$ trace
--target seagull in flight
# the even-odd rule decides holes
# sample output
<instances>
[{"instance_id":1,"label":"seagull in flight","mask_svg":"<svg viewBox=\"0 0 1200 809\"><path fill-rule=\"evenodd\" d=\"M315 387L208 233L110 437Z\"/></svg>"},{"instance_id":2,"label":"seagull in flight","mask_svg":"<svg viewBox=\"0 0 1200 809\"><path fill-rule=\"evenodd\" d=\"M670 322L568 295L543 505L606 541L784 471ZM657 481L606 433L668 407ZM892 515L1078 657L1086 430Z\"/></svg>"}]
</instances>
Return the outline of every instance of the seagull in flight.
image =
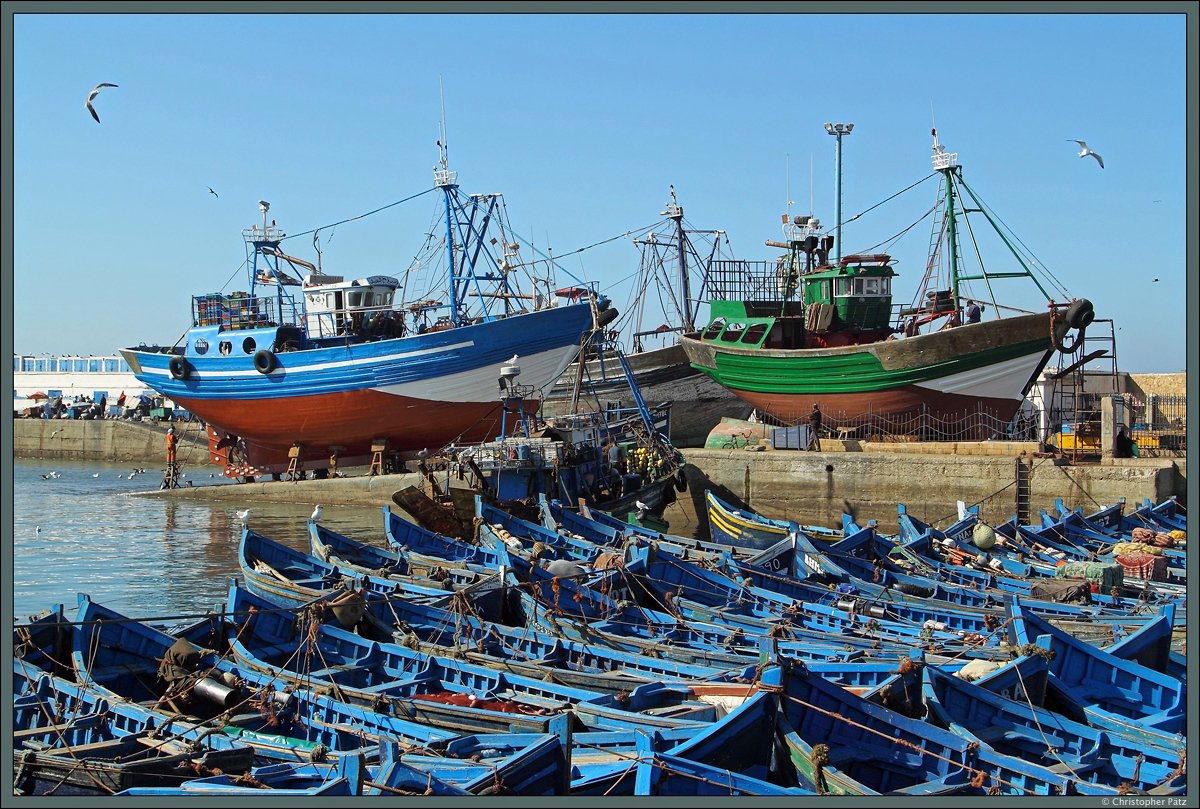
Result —
<instances>
[{"instance_id":1,"label":"seagull in flight","mask_svg":"<svg viewBox=\"0 0 1200 809\"><path fill-rule=\"evenodd\" d=\"M236 515L242 525L245 525L250 513L250 509L246 509L241 511L237 511Z\"/></svg>"},{"instance_id":2,"label":"seagull in flight","mask_svg":"<svg viewBox=\"0 0 1200 809\"><path fill-rule=\"evenodd\" d=\"M315 507L311 515L310 516L310 520L314 522L318 521L321 517L321 507L318 503Z\"/></svg>"},{"instance_id":3,"label":"seagull in flight","mask_svg":"<svg viewBox=\"0 0 1200 809\"><path fill-rule=\"evenodd\" d=\"M208 188L208 191L219 199L219 195L210 187L205 186Z\"/></svg>"},{"instance_id":4,"label":"seagull in flight","mask_svg":"<svg viewBox=\"0 0 1200 809\"><path fill-rule=\"evenodd\" d=\"M1085 142L1080 140L1068 139L1070 142L1074 142L1079 145L1081 150L1078 154L1079 157L1091 156L1095 158L1099 164L1101 168L1104 168L1104 164L1100 155L1088 148Z\"/></svg>"},{"instance_id":5,"label":"seagull in flight","mask_svg":"<svg viewBox=\"0 0 1200 809\"><path fill-rule=\"evenodd\" d=\"M99 117L92 105L92 102L99 92L101 88L108 87L117 87L117 85L109 83L102 83L95 86L89 93L85 102L85 106L94 119L99 123L100 121Z\"/></svg>"}]
</instances>

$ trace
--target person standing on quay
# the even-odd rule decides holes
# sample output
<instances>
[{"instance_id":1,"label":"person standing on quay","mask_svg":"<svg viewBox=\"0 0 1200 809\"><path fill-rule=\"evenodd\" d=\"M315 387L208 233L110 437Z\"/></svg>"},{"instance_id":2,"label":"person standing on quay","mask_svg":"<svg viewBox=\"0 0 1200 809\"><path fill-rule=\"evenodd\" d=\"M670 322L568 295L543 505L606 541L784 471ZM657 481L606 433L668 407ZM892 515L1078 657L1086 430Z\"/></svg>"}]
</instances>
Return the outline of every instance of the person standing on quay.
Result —
<instances>
[{"instance_id":1,"label":"person standing on quay","mask_svg":"<svg viewBox=\"0 0 1200 809\"><path fill-rule=\"evenodd\" d=\"M815 451L820 449L820 435L822 423L822 414L817 403L814 403L809 418L809 426L810 432L808 449Z\"/></svg>"},{"instance_id":2,"label":"person standing on quay","mask_svg":"<svg viewBox=\"0 0 1200 809\"><path fill-rule=\"evenodd\" d=\"M174 465L176 457L177 438L173 425L167 431L165 440L166 444L166 458L168 465Z\"/></svg>"}]
</instances>

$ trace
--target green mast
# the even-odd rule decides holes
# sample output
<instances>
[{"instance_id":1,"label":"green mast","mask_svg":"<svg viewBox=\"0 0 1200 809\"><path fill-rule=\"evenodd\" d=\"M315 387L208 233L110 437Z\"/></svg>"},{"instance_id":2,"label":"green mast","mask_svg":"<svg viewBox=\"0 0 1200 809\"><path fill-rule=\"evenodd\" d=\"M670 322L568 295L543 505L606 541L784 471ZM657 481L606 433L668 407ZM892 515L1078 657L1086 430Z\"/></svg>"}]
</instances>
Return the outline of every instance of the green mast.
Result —
<instances>
[{"instance_id":1,"label":"green mast","mask_svg":"<svg viewBox=\"0 0 1200 809\"><path fill-rule=\"evenodd\" d=\"M946 210L946 225L951 298L955 312L960 308L957 245L954 179L951 175L959 168L957 164L957 153L946 154L937 137L936 129L932 129L934 169L942 173L945 190Z\"/></svg>"}]
</instances>

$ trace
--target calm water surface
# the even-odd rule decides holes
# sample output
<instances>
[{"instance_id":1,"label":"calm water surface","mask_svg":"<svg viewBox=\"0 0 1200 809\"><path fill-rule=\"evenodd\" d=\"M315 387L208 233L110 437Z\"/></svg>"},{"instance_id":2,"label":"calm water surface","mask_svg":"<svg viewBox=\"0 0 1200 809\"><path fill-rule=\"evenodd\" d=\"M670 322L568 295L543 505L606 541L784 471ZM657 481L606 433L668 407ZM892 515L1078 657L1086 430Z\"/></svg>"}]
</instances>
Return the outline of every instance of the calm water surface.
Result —
<instances>
[{"instance_id":1,"label":"calm water surface","mask_svg":"<svg viewBox=\"0 0 1200 809\"><path fill-rule=\"evenodd\" d=\"M249 528L289 546L307 551L306 521L315 503L286 503L186 500L137 496L133 493L158 489L162 468L153 468L129 478L138 465L127 463L14 460L13 471L13 529L11 575L14 618L20 620L60 603L73 609L79 593L86 593L96 602L137 618L168 619L200 614L224 602L230 580L240 574L237 555L241 527L234 512L250 507ZM353 538L385 546L381 509L322 504L322 525ZM221 478L209 478L207 467L184 471L198 484L221 483ZM53 471L58 478L42 479Z\"/></svg>"}]
</instances>

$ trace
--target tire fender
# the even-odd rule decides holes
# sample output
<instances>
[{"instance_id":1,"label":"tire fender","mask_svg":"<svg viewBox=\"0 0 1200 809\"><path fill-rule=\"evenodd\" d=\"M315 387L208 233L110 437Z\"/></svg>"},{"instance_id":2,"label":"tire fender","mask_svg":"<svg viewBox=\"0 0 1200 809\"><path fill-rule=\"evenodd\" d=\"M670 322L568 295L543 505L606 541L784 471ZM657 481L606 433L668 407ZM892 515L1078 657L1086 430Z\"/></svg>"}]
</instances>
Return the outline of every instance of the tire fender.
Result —
<instances>
[{"instance_id":1,"label":"tire fender","mask_svg":"<svg viewBox=\"0 0 1200 809\"><path fill-rule=\"evenodd\" d=\"M265 349L259 349L253 356L253 363L255 370L263 374L268 374L275 370L277 363L275 354Z\"/></svg>"},{"instance_id":2,"label":"tire fender","mask_svg":"<svg viewBox=\"0 0 1200 809\"><path fill-rule=\"evenodd\" d=\"M185 380L189 377L191 369L187 361L181 356L176 355L172 357L168 364L168 369L171 376L177 380Z\"/></svg>"}]
</instances>

